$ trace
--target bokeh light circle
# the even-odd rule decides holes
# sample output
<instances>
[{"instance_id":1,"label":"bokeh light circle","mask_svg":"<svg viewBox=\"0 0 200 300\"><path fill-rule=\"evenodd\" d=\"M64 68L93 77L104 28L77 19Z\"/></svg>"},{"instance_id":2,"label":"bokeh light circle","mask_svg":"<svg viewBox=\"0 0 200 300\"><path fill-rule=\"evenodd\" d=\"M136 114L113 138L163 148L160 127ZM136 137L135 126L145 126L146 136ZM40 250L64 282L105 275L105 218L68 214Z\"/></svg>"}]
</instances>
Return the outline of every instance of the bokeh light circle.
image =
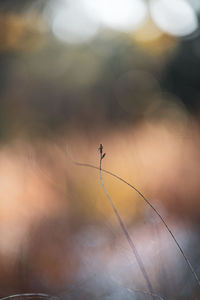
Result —
<instances>
[{"instance_id":1,"label":"bokeh light circle","mask_svg":"<svg viewBox=\"0 0 200 300\"><path fill-rule=\"evenodd\" d=\"M156 24L160 29L169 34L175 36L187 36L193 33L198 27L198 20L196 14L194 10L188 1L182 0L150 0L150 12L153 19Z\"/></svg>"},{"instance_id":2,"label":"bokeh light circle","mask_svg":"<svg viewBox=\"0 0 200 300\"><path fill-rule=\"evenodd\" d=\"M70 1L65 0L61 1L51 1L46 8L44 14L47 19L54 34L59 40L72 44L77 44L81 43L86 42L94 37L97 33L99 26L99 24L90 18L85 11L83 5L82 0Z\"/></svg>"},{"instance_id":3,"label":"bokeh light circle","mask_svg":"<svg viewBox=\"0 0 200 300\"><path fill-rule=\"evenodd\" d=\"M137 29L145 20L147 15L147 6L145 0L83 0L86 10L90 17L98 21L103 25L111 28L115 30L127 32Z\"/></svg>"}]
</instances>

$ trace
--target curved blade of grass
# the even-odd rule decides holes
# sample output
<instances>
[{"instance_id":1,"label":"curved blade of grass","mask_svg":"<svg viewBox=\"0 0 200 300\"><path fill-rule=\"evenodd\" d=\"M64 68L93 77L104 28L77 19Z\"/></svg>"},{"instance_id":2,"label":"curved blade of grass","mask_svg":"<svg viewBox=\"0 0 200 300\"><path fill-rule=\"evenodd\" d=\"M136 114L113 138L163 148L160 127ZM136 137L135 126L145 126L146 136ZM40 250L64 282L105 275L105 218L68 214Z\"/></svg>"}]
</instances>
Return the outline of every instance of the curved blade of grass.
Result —
<instances>
[{"instance_id":1,"label":"curved blade of grass","mask_svg":"<svg viewBox=\"0 0 200 300\"><path fill-rule=\"evenodd\" d=\"M179 243L171 230L164 219L159 212L144 195L134 186L119 176L105 169L102 169L100 170L103 172L108 174L124 183L130 187L138 193L143 199L152 209L159 218L171 236L181 253L196 281L200 289L200 280L194 268L187 257ZM99 170L101 169L99 168L98 166L91 165L93 164L79 162L72 159L67 152L67 154L69 158L75 165L83 167L87 167Z\"/></svg>"},{"instance_id":2,"label":"curved blade of grass","mask_svg":"<svg viewBox=\"0 0 200 300\"><path fill-rule=\"evenodd\" d=\"M55 296L47 295L49 294L39 293L22 293L20 294L16 294L8 296L1 298L0 299L1 300L8 300L16 298L39 298L48 299L55 300L59 300L59 298Z\"/></svg>"}]
</instances>

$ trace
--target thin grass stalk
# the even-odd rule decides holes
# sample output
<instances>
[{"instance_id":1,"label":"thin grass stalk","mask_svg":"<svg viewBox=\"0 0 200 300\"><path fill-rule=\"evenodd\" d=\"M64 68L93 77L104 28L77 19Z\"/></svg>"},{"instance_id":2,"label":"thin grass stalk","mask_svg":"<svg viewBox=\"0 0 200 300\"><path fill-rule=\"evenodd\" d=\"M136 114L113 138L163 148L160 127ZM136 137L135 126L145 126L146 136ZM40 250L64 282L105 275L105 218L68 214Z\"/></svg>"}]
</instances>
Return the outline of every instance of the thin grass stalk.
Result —
<instances>
[{"instance_id":1,"label":"thin grass stalk","mask_svg":"<svg viewBox=\"0 0 200 300\"><path fill-rule=\"evenodd\" d=\"M190 261L187 257L179 243L175 236L169 227L164 219L159 212L143 194L134 186L119 176L105 169L102 169L101 167L101 171L105 173L110 175L110 176L114 177L127 185L137 192L143 199L151 208L154 212L159 218L171 236L182 255L191 272L195 279L200 289L200 280L193 266ZM92 165L93 164L79 162L72 159L71 158L67 151L67 154L69 158L75 165L83 167L87 167L95 169L100 170L100 167Z\"/></svg>"},{"instance_id":2,"label":"thin grass stalk","mask_svg":"<svg viewBox=\"0 0 200 300\"><path fill-rule=\"evenodd\" d=\"M117 218L121 228L126 238L135 257L140 269L143 276L146 282L148 290L149 290L149 294L153 300L157 298L157 297L154 296L155 294L150 280L146 270L144 266L143 262L129 234L125 224L122 219L111 197L104 183L102 175L102 160L105 155L105 153L103 154L101 148L100 157L100 177L101 183L108 199Z\"/></svg>"}]
</instances>

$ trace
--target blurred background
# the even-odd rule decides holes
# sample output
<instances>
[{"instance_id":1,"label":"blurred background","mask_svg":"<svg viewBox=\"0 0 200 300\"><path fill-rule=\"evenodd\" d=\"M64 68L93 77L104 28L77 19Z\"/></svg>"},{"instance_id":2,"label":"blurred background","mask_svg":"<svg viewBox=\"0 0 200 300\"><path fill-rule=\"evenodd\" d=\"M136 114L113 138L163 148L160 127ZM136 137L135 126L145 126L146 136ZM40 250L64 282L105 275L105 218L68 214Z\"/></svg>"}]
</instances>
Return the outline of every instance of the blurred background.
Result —
<instances>
[{"instance_id":1,"label":"blurred background","mask_svg":"<svg viewBox=\"0 0 200 300\"><path fill-rule=\"evenodd\" d=\"M109 300L150 299L149 295L143 293L147 288L141 272L109 204L100 182L98 170L73 165L72 160L99 165L98 147L101 142L106 153L102 167L115 173L137 187L159 211L169 225L200 277L200 95L200 0L0 0L0 252L0 297L23 292L41 292L59 296L63 299L104 299ZM136 192L121 182L104 173L104 182L125 223L142 259L156 293L166 299L200 299L200 290L184 260L162 223Z\"/></svg>"}]
</instances>

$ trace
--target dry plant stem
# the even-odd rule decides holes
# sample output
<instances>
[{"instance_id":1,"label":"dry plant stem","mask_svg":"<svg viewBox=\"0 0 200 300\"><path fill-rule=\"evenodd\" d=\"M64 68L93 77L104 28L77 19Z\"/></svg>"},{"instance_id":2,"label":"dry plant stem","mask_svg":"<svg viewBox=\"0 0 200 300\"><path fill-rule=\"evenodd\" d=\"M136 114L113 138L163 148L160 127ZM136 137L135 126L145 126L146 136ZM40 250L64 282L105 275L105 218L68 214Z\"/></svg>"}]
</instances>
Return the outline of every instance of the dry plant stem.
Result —
<instances>
[{"instance_id":1,"label":"dry plant stem","mask_svg":"<svg viewBox=\"0 0 200 300\"><path fill-rule=\"evenodd\" d=\"M137 192L143 199L152 209L155 213L160 219L173 239L175 243L180 251L186 262L198 285L200 289L200 280L197 274L189 260L186 256L183 250L172 232L163 218L158 211L144 195L135 187L119 176L107 170L101 168L101 171L110 175L116 178L122 182L129 186ZM78 162L73 160L69 157L72 162L78 166L87 167L99 170L99 167L95 166L91 164Z\"/></svg>"},{"instance_id":2,"label":"dry plant stem","mask_svg":"<svg viewBox=\"0 0 200 300\"><path fill-rule=\"evenodd\" d=\"M153 300L156 299L154 291L151 283L141 258L132 240L124 223L121 218L119 213L107 189L104 184L101 171L102 171L101 165L102 163L102 154L100 154L100 177L102 185L109 201L116 216L118 220L122 230L124 233L132 251L135 256L140 269L145 280L149 291L149 294Z\"/></svg>"},{"instance_id":3,"label":"dry plant stem","mask_svg":"<svg viewBox=\"0 0 200 300\"><path fill-rule=\"evenodd\" d=\"M7 300L17 298L40 298L52 300L59 300L59 298L57 297L46 294L40 293L23 293L21 294L17 294L0 298L0 300Z\"/></svg>"}]
</instances>

